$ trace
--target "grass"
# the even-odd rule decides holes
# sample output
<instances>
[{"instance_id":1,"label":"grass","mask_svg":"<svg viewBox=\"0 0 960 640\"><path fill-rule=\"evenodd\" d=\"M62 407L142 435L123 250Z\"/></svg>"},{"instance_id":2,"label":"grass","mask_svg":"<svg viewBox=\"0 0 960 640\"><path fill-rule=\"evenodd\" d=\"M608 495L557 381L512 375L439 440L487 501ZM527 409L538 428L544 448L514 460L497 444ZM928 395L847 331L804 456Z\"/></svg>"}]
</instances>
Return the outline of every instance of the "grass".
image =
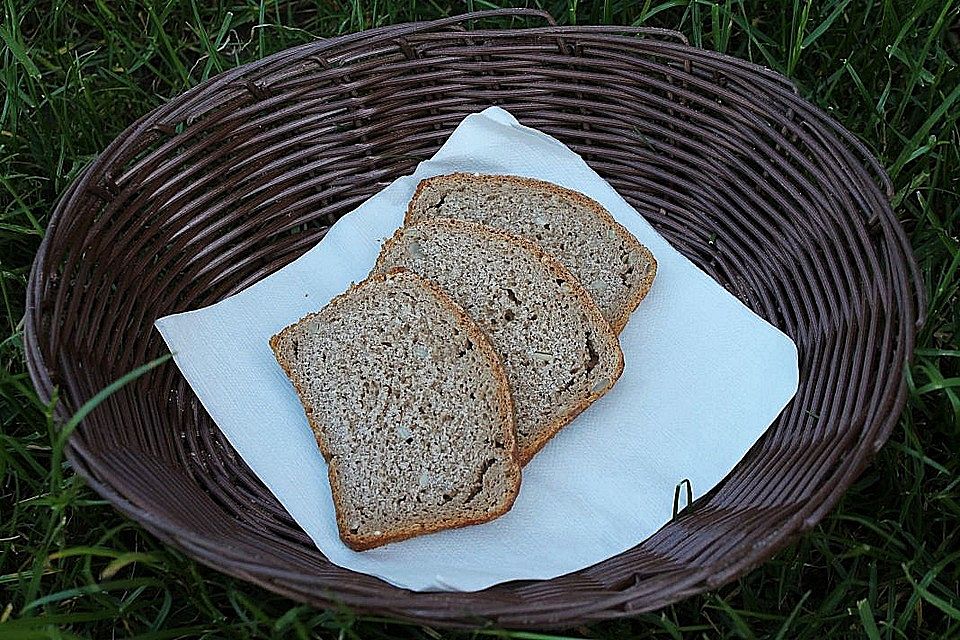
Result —
<instances>
[{"instance_id":1,"label":"grass","mask_svg":"<svg viewBox=\"0 0 960 640\"><path fill-rule=\"evenodd\" d=\"M4 13L0 26L3 102L0 114L0 417L0 638L464 638L490 635L532 639L553 636L499 632L449 633L341 612L317 611L203 568L162 545L104 503L63 465L60 436L24 374L21 332L26 277L52 205L79 171L119 132L143 113L212 75L298 43L380 25L491 7L497 3L395 0L290 2L170 0L154 2L0 0ZM561 22L662 26L680 30L695 44L759 62L792 77L805 96L822 106L863 139L888 169L896 187L894 203L919 259L930 304L909 377L909 406L887 445L834 512L809 534L734 584L636 619L570 630L570 637L621 638L960 638L960 303L960 196L958 0L787 0L770 3L741 0L602 1L593 2L543 2Z\"/></svg>"}]
</instances>

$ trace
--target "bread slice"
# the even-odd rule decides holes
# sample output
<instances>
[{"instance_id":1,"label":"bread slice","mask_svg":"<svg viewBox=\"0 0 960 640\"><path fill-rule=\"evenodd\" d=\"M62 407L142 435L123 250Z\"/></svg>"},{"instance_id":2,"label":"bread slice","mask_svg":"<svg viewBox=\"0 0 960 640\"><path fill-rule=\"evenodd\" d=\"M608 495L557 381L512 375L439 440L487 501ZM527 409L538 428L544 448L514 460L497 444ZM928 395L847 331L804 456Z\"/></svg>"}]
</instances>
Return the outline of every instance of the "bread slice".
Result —
<instances>
[{"instance_id":1,"label":"bread slice","mask_svg":"<svg viewBox=\"0 0 960 640\"><path fill-rule=\"evenodd\" d=\"M597 202L580 193L541 180L503 175L483 175L458 173L422 180L409 205L405 220L407 224L430 218L445 217L472 221L499 228L532 241L562 262L583 284L597 303L606 319L618 334L623 329L633 311L648 292L656 275L657 263L651 253L642 245Z\"/></svg>"},{"instance_id":2,"label":"bread slice","mask_svg":"<svg viewBox=\"0 0 960 640\"><path fill-rule=\"evenodd\" d=\"M482 225L449 219L423 220L399 229L384 245L374 271L383 272L401 266L437 283L486 331L504 363L515 405L520 462L525 463L561 428L613 386L623 370L623 358L618 339L578 280L559 262L528 241Z\"/></svg>"},{"instance_id":3,"label":"bread slice","mask_svg":"<svg viewBox=\"0 0 960 640\"><path fill-rule=\"evenodd\" d=\"M310 314L273 337L269 344L297 391L328 466L340 537L352 549L363 550L425 533L489 521L510 510L519 489L521 477L515 441L513 408L508 383L499 357L480 328L442 290L411 273L400 271L371 277L337 297L317 313Z\"/></svg>"}]
</instances>

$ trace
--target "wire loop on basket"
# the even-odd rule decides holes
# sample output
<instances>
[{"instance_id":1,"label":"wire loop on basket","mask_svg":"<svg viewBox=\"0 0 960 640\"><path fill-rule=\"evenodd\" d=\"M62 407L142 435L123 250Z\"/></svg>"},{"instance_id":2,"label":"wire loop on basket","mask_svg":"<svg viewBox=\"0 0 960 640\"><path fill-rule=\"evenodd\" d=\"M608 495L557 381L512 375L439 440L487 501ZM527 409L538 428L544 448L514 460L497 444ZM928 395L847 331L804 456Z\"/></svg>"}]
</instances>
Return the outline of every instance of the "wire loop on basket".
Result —
<instances>
[{"instance_id":1,"label":"wire loop on basket","mask_svg":"<svg viewBox=\"0 0 960 640\"><path fill-rule=\"evenodd\" d=\"M163 365L117 392L88 415L71 439L68 455L74 467L97 491L164 541L208 565L300 600L322 605L341 604L438 625L465 626L487 621L514 627L566 626L650 610L735 579L822 519L888 436L905 401L904 375L923 308L922 288L906 237L889 206L890 181L862 143L798 94L790 81L751 63L687 46L678 33L619 27L557 27L543 11L503 10L380 28L300 46L219 75L144 116L115 140L62 195L30 275L25 326L26 359L32 379L45 401L57 394L56 417L63 421L104 386L166 350L152 324L160 316L209 304L248 286L298 257L322 238L331 223L434 152L465 115L496 104L573 148L688 258L798 343L802 379L796 398L724 482L639 546L593 567L554 580L504 584L476 593L411 593L335 566L324 558L232 450L172 363ZM465 31L461 24L510 17L547 21L548 26Z\"/></svg>"}]
</instances>

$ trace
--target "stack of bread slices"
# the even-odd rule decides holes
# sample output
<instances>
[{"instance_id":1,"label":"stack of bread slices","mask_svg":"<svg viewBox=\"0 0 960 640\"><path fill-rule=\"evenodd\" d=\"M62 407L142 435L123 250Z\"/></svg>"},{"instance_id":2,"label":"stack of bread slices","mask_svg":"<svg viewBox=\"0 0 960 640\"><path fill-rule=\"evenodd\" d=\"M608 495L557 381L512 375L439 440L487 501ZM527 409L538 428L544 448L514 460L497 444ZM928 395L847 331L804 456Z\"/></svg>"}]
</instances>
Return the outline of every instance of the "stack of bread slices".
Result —
<instances>
[{"instance_id":1,"label":"stack of bread slices","mask_svg":"<svg viewBox=\"0 0 960 640\"><path fill-rule=\"evenodd\" d=\"M360 551L425 533L488 521L509 511L519 491L522 467L564 426L612 387L624 369L618 335L654 280L657 265L652 255L599 204L583 195L543 181L509 176L453 174L423 180L409 204L404 224L384 245L370 277L270 339L276 358L294 385L328 466L340 537L348 546Z\"/></svg>"}]
</instances>

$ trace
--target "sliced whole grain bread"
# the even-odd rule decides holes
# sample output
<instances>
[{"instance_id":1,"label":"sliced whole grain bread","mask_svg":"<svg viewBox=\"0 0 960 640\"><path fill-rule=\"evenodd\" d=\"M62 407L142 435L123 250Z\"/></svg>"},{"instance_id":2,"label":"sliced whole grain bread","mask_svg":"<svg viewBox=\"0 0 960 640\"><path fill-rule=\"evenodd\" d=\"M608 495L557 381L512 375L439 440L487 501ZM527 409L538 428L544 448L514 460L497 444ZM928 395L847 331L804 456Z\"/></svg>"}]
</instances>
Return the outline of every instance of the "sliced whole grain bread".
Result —
<instances>
[{"instance_id":1,"label":"sliced whole grain bread","mask_svg":"<svg viewBox=\"0 0 960 640\"><path fill-rule=\"evenodd\" d=\"M439 288L409 272L399 271L372 276L273 337L269 343L280 364L294 385L328 466L341 540L354 549L362 550L429 532L488 521L508 511L518 492L521 478L514 433L514 414L508 383L499 357L478 325Z\"/></svg>"},{"instance_id":2,"label":"sliced whole grain bread","mask_svg":"<svg viewBox=\"0 0 960 640\"><path fill-rule=\"evenodd\" d=\"M461 220L426 219L401 228L384 244L374 272L385 272L401 266L439 284L486 332L503 360L515 405L520 462L528 462L557 431L613 386L623 369L623 356L615 334L581 284L566 268L531 242L496 229Z\"/></svg>"},{"instance_id":3,"label":"sliced whole grain bread","mask_svg":"<svg viewBox=\"0 0 960 640\"><path fill-rule=\"evenodd\" d=\"M642 245L597 202L580 193L544 181L514 176L455 173L422 180L409 205L405 220L407 224L430 218L445 217L472 221L499 228L534 242L565 265L580 281L598 304L604 316L618 334L625 326L632 312L648 292L656 275L657 264L651 253Z\"/></svg>"}]
</instances>

